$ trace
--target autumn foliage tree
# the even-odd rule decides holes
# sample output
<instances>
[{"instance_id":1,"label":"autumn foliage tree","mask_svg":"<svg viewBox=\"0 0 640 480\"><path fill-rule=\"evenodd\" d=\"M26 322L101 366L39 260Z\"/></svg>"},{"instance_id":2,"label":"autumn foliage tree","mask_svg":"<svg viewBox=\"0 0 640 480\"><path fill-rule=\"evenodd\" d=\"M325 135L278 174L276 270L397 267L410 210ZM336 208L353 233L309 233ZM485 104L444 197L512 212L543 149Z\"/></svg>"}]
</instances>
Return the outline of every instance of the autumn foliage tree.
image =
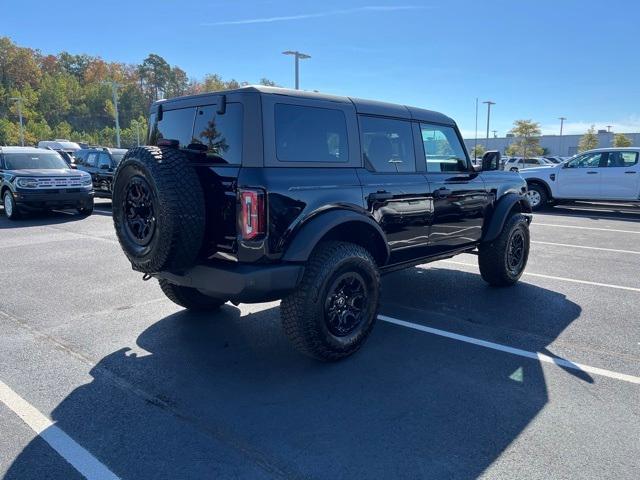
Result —
<instances>
[{"instance_id":1,"label":"autumn foliage tree","mask_svg":"<svg viewBox=\"0 0 640 480\"><path fill-rule=\"evenodd\" d=\"M599 140L594 126L593 124L581 138L579 142L578 148L578 152L581 152L597 148L599 144Z\"/></svg>"},{"instance_id":2,"label":"autumn foliage tree","mask_svg":"<svg viewBox=\"0 0 640 480\"><path fill-rule=\"evenodd\" d=\"M120 86L118 90L118 105L122 144L126 148L136 144L138 135L142 131L142 140L146 129L146 118L151 103L158 99L235 88L247 83L234 80L225 80L217 74L206 75L203 80L192 79L180 67L171 65L159 55L151 53L138 65L110 62L94 56L64 52L54 55L44 55L40 51L15 45L9 38L0 37L0 145L19 144L19 133L17 103L12 98L20 97L25 128L25 144L35 145L40 140L62 138L108 146L115 146L114 109L111 87L104 81L116 81ZM265 85L275 85L264 77L260 82Z\"/></svg>"}]
</instances>

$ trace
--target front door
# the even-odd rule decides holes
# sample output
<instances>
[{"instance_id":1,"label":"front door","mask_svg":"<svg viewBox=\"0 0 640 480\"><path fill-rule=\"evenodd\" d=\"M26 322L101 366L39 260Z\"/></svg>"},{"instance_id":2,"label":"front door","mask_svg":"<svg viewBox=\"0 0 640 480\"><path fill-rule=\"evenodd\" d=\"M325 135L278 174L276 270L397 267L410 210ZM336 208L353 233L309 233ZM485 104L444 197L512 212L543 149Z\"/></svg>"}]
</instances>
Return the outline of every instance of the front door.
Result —
<instances>
[{"instance_id":1,"label":"front door","mask_svg":"<svg viewBox=\"0 0 640 480\"><path fill-rule=\"evenodd\" d=\"M638 163L639 152L635 151L610 151L607 155L606 168L601 169L601 198L612 200L638 200L640 193L640 169Z\"/></svg>"},{"instance_id":2,"label":"front door","mask_svg":"<svg viewBox=\"0 0 640 480\"><path fill-rule=\"evenodd\" d=\"M432 218L433 205L428 184L423 172L417 171L413 129L410 121L360 115L359 118L362 152L365 168L358 170L366 206L385 233L391 252L390 264L400 263L428 255L429 228Z\"/></svg>"},{"instance_id":3,"label":"front door","mask_svg":"<svg viewBox=\"0 0 640 480\"><path fill-rule=\"evenodd\" d=\"M481 240L483 221L489 201L489 196L482 178L470 165L457 132L453 127L440 125L422 123L420 127L426 167L426 176L429 182L434 209L430 239L435 253L461 247Z\"/></svg>"},{"instance_id":4,"label":"front door","mask_svg":"<svg viewBox=\"0 0 640 480\"><path fill-rule=\"evenodd\" d=\"M558 198L575 199L601 199L601 180L605 155L607 155L600 152L593 152L580 155L566 163L563 168L558 171L557 176L558 188L557 186Z\"/></svg>"}]
</instances>

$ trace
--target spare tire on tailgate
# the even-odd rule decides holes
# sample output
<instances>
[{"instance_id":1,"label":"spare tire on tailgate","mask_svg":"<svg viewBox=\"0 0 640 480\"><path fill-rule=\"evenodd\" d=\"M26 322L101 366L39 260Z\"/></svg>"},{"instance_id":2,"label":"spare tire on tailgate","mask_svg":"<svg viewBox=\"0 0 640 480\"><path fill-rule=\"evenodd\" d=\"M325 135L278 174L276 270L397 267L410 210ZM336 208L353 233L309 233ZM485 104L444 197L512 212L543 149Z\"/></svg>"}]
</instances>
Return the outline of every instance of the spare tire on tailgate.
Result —
<instances>
[{"instance_id":1,"label":"spare tire on tailgate","mask_svg":"<svg viewBox=\"0 0 640 480\"><path fill-rule=\"evenodd\" d=\"M177 149L146 146L129 150L117 168L113 185L112 211L115 228L119 242L134 269L147 273L163 271L179 271L194 265L202 243L205 225L205 207L202 189L197 175L184 153Z\"/></svg>"}]
</instances>

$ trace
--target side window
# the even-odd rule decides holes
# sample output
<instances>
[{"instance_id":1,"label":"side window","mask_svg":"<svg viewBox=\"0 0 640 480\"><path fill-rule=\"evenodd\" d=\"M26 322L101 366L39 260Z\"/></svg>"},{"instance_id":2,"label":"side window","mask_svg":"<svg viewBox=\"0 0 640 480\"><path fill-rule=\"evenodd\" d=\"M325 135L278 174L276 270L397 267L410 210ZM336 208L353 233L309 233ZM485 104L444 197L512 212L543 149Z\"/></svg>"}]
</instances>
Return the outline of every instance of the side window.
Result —
<instances>
[{"instance_id":1,"label":"side window","mask_svg":"<svg viewBox=\"0 0 640 480\"><path fill-rule=\"evenodd\" d=\"M638 161L638 152L628 152L616 151L614 152L609 152L608 155L607 167L628 167L636 165Z\"/></svg>"},{"instance_id":2,"label":"side window","mask_svg":"<svg viewBox=\"0 0 640 480\"><path fill-rule=\"evenodd\" d=\"M365 166L370 170L377 172L415 172L416 168L412 129L410 121L397 120L364 116L360 116L359 120L361 133L361 142Z\"/></svg>"},{"instance_id":3,"label":"side window","mask_svg":"<svg viewBox=\"0 0 640 480\"><path fill-rule=\"evenodd\" d=\"M580 155L569 161L566 165L567 168L595 168L599 167L602 157L602 153L588 153L586 154Z\"/></svg>"},{"instance_id":4,"label":"side window","mask_svg":"<svg viewBox=\"0 0 640 480\"><path fill-rule=\"evenodd\" d=\"M88 152L80 150L74 153L75 163L78 165L82 165L85 163L85 159Z\"/></svg>"},{"instance_id":5,"label":"side window","mask_svg":"<svg viewBox=\"0 0 640 480\"><path fill-rule=\"evenodd\" d=\"M348 140L345 115L341 110L285 104L275 104L275 128L276 154L279 161L290 162L341 163L349 161L348 154Z\"/></svg>"},{"instance_id":6,"label":"side window","mask_svg":"<svg viewBox=\"0 0 640 480\"><path fill-rule=\"evenodd\" d=\"M191 148L202 145L207 147L204 151L209 159L219 163L235 165L240 165L242 158L242 142L243 112L242 105L238 103L228 103L224 115L216 114L217 105L199 107L196 116Z\"/></svg>"},{"instance_id":7,"label":"side window","mask_svg":"<svg viewBox=\"0 0 640 480\"><path fill-rule=\"evenodd\" d=\"M469 167L466 155L459 139L453 127L425 124L421 124L422 139L424 146L427 172L434 173L444 172L448 173L463 172L469 172Z\"/></svg>"},{"instance_id":8,"label":"side window","mask_svg":"<svg viewBox=\"0 0 640 480\"><path fill-rule=\"evenodd\" d=\"M157 123L157 127L153 132L151 140L152 144L156 145L162 140L174 140L179 142L179 148L186 148L191 142L196 108L183 108L185 109L170 110L164 111L162 120Z\"/></svg>"},{"instance_id":9,"label":"side window","mask_svg":"<svg viewBox=\"0 0 640 480\"><path fill-rule=\"evenodd\" d=\"M85 163L86 166L91 167L96 167L97 165L97 160L98 154L95 152L90 152L87 156Z\"/></svg>"},{"instance_id":10,"label":"side window","mask_svg":"<svg viewBox=\"0 0 640 480\"><path fill-rule=\"evenodd\" d=\"M98 168L101 169L108 169L112 167L112 164L110 156L105 152L99 154L98 159Z\"/></svg>"}]
</instances>

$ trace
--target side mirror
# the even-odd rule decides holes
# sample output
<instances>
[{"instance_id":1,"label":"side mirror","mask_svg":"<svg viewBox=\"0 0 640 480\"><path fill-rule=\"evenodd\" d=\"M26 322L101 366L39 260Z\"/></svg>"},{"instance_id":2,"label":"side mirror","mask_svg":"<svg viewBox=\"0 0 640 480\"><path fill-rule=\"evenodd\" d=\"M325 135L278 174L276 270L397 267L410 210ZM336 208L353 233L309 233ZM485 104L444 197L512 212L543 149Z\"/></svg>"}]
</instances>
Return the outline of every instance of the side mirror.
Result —
<instances>
[{"instance_id":1,"label":"side mirror","mask_svg":"<svg viewBox=\"0 0 640 480\"><path fill-rule=\"evenodd\" d=\"M501 153L498 151L486 151L482 157L481 170L484 171L500 170L501 164Z\"/></svg>"},{"instance_id":2,"label":"side mirror","mask_svg":"<svg viewBox=\"0 0 640 480\"><path fill-rule=\"evenodd\" d=\"M72 169L77 169L77 165L73 163L71 163L70 165L69 163L69 168Z\"/></svg>"}]
</instances>

